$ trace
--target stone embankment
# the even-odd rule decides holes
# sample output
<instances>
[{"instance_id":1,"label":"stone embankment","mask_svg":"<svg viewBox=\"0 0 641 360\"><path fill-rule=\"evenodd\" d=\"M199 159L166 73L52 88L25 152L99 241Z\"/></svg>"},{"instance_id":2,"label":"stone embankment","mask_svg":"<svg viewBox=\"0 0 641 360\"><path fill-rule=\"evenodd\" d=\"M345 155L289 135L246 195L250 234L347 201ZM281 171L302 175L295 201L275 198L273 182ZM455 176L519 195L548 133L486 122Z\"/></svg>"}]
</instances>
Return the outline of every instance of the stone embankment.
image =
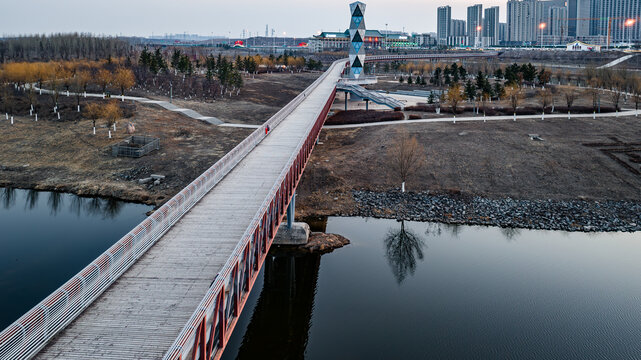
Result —
<instances>
[{"instance_id":1,"label":"stone embankment","mask_svg":"<svg viewBox=\"0 0 641 360\"><path fill-rule=\"evenodd\" d=\"M628 201L546 200L492 199L474 196L470 197L458 195L433 195L428 192L414 193L359 191L353 191L353 197L356 203L355 211L342 215L370 217L393 218L416 221L430 221L448 223L534 229L594 232L641 231L641 203Z\"/></svg>"}]
</instances>

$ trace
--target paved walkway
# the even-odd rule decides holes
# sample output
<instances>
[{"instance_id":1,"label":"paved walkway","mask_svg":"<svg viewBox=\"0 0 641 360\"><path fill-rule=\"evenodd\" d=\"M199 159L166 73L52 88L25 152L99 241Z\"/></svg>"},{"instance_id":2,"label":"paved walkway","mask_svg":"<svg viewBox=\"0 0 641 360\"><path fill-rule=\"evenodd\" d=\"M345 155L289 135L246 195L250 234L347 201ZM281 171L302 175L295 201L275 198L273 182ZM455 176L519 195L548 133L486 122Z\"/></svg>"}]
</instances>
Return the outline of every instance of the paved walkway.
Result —
<instances>
[{"instance_id":1,"label":"paved walkway","mask_svg":"<svg viewBox=\"0 0 641 360\"><path fill-rule=\"evenodd\" d=\"M637 55L638 54L630 54L632 55L627 55L617 59L611 62L606 64L599 67L597 68L600 69L609 68L619 64L626 61L631 58Z\"/></svg>"},{"instance_id":2,"label":"paved walkway","mask_svg":"<svg viewBox=\"0 0 641 360\"><path fill-rule=\"evenodd\" d=\"M205 116L193 110L179 107L166 101L158 100L154 100L142 97L128 96L112 96L111 99L136 101L145 104L153 104L158 105L168 110L180 113L188 117L199 120L204 121L213 125L219 125L224 123L223 121L215 117ZM87 93L80 95L84 97L101 98L105 98L104 94ZM59 92L63 96L76 96L77 93L64 91ZM51 90L41 89L34 86L34 89L48 94L54 92Z\"/></svg>"},{"instance_id":3,"label":"paved walkway","mask_svg":"<svg viewBox=\"0 0 641 360\"><path fill-rule=\"evenodd\" d=\"M461 122L474 122L501 121L515 121L514 116L489 116L484 118L483 116L477 116L473 117L450 117L427 119L404 120L357 124L335 125L326 125L323 129L337 129L354 128L380 126L394 126L418 123L442 123L446 122L450 123ZM608 117L613 117L618 116L614 113L600 113L595 115L591 114L572 114L570 118L592 118L593 116L597 118ZM568 114L546 114L543 121L551 119L568 119ZM618 117L641 115L641 111L628 110L619 112ZM516 117L516 121L528 119L541 120L541 115L521 115Z\"/></svg>"}]
</instances>

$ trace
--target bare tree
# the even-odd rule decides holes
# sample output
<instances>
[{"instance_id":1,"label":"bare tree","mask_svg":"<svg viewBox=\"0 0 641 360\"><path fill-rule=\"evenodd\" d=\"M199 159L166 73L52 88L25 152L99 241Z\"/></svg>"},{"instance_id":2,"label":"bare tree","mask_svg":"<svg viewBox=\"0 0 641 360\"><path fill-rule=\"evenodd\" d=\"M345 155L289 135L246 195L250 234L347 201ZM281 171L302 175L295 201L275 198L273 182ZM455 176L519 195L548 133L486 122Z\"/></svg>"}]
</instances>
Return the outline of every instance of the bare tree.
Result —
<instances>
[{"instance_id":1,"label":"bare tree","mask_svg":"<svg viewBox=\"0 0 641 360\"><path fill-rule=\"evenodd\" d=\"M537 92L539 104L541 105L542 113L544 114L547 107L551 104L552 100L552 94L549 88L540 90Z\"/></svg>"},{"instance_id":2,"label":"bare tree","mask_svg":"<svg viewBox=\"0 0 641 360\"><path fill-rule=\"evenodd\" d=\"M414 136L410 136L407 130L403 129L398 132L394 141L388 153L389 167L393 174L393 176L402 182L401 187L403 193L405 190L405 185L406 181L423 167L425 162L425 153L423 148Z\"/></svg>"},{"instance_id":3,"label":"bare tree","mask_svg":"<svg viewBox=\"0 0 641 360\"><path fill-rule=\"evenodd\" d=\"M568 86L567 87L563 87L562 93L566 102L568 113L570 113L572 107L574 102L575 102L577 95L576 91L575 91L574 87Z\"/></svg>"},{"instance_id":4,"label":"bare tree","mask_svg":"<svg viewBox=\"0 0 641 360\"><path fill-rule=\"evenodd\" d=\"M635 110L637 110L637 112L634 116L638 116L639 105L641 102L641 78L637 75L636 75L629 78L630 80L630 84L629 86L633 96L633 98L635 105Z\"/></svg>"},{"instance_id":5,"label":"bare tree","mask_svg":"<svg viewBox=\"0 0 641 360\"><path fill-rule=\"evenodd\" d=\"M506 96L508 99L514 115L516 115L516 111L522 99L522 94L521 90L518 86L512 85L505 87Z\"/></svg>"}]
</instances>

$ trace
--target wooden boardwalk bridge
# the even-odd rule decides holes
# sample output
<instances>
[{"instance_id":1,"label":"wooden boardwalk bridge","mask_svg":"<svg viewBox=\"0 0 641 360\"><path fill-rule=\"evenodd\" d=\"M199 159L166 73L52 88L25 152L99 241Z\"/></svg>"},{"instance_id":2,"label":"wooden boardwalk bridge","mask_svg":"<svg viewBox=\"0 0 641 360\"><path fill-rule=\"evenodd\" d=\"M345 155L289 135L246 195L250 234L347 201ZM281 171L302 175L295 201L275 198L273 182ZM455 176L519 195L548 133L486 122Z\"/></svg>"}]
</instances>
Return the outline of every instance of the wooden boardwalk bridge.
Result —
<instances>
[{"instance_id":1,"label":"wooden boardwalk bridge","mask_svg":"<svg viewBox=\"0 0 641 360\"><path fill-rule=\"evenodd\" d=\"M220 357L287 209L335 96L337 83L344 71L347 59L337 61L309 87L204 173L52 294L0 333L0 360L33 358L44 359L216 359ZM385 56L371 61L398 60L398 56ZM435 58L451 57L438 54Z\"/></svg>"}]
</instances>

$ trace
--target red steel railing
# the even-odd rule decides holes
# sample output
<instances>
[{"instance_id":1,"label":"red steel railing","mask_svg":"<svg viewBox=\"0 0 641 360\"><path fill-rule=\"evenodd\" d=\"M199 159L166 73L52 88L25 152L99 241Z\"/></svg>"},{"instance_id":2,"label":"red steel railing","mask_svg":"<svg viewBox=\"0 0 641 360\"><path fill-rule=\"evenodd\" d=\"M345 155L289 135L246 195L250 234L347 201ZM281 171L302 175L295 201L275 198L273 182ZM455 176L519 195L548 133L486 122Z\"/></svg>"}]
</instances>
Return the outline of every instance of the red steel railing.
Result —
<instances>
[{"instance_id":1,"label":"red steel railing","mask_svg":"<svg viewBox=\"0 0 641 360\"><path fill-rule=\"evenodd\" d=\"M266 136L265 127L275 128L281 122L325 79L334 67L346 60L338 60L326 72L293 100L206 171L147 218L81 271L24 315L0 333L0 359L25 359L34 355L56 334L70 323L132 265L186 213L248 154ZM229 278L230 273L235 272L236 282L239 273L246 274L245 269L232 269L226 266L217 279ZM234 252L229 261L239 256L243 258L241 253ZM262 244L260 250L269 248L270 242ZM223 285L218 279L213 285L219 287ZM274 231L273 227L274 219L271 224L270 234ZM292 175L288 175L287 181L293 181ZM300 168L301 164L296 163L295 167ZM311 150L306 142L305 146Z\"/></svg>"},{"instance_id":2,"label":"red steel railing","mask_svg":"<svg viewBox=\"0 0 641 360\"><path fill-rule=\"evenodd\" d=\"M239 243L223 268L216 276L215 280L197 309L165 356L165 360L219 359L225 347L269 250L276 232L286 213L287 208L309 158L333 101L336 90L335 86L333 90L315 122L310 126L307 137L303 138L277 180ZM342 60L334 63L328 72L344 61Z\"/></svg>"}]
</instances>

